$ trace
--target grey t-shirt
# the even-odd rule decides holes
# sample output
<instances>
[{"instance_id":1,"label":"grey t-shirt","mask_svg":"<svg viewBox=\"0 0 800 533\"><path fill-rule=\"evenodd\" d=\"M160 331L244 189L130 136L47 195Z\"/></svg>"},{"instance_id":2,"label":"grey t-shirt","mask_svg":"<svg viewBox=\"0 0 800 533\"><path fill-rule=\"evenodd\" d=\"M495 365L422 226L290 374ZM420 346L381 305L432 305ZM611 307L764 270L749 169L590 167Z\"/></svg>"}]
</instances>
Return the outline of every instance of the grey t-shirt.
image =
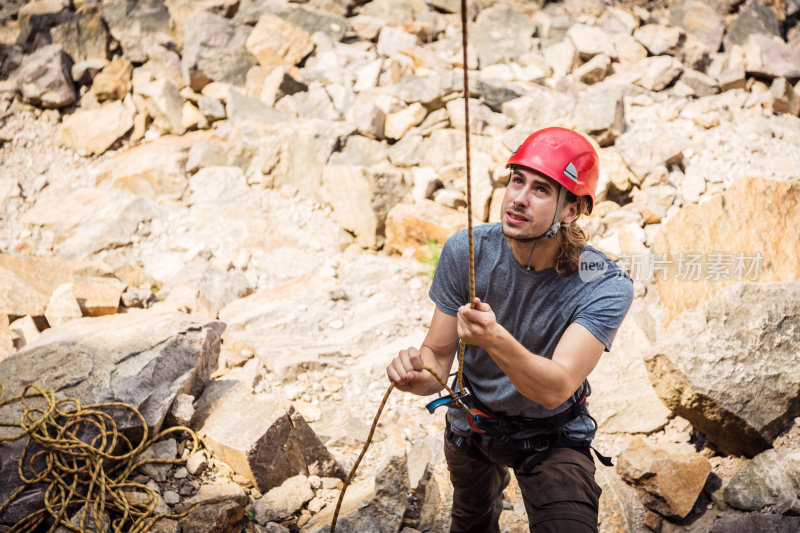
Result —
<instances>
[{"instance_id":1,"label":"grey t-shirt","mask_svg":"<svg viewBox=\"0 0 800 533\"><path fill-rule=\"evenodd\" d=\"M556 346L569 325L576 322L585 327L610 350L615 335L631 304L633 296L633 280L603 253L589 246L585 249L595 261L605 265L601 274L590 281L583 281L579 272L561 277L551 268L540 271L528 270L517 262L502 232L501 223L479 225L474 231L475 271L476 296L491 306L499 323L532 353L551 359ZM477 398L494 412L500 415L542 418L562 412L572 404L572 398L557 408L549 410L521 394L484 349L468 345L465 352L464 372ZM468 236L465 229L451 237L444 245L429 294L439 310L449 315L456 315L459 307L469 301L468 254ZM586 414L567 423L565 429L573 438L592 439L596 428ZM461 408L450 407L451 427L456 433L467 434L469 430L465 412ZM525 432L520 438L536 432Z\"/></svg>"}]
</instances>

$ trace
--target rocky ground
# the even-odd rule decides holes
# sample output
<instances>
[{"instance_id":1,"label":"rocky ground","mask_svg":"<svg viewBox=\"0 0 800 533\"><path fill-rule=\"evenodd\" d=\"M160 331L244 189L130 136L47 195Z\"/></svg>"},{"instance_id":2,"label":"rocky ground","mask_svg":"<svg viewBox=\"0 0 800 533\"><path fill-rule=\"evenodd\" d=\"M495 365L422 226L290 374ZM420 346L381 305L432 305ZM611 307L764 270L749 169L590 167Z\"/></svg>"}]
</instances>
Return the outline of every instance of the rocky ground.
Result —
<instances>
[{"instance_id":1,"label":"rocky ground","mask_svg":"<svg viewBox=\"0 0 800 533\"><path fill-rule=\"evenodd\" d=\"M453 2L227 0L128 2L9 2L0 7L0 369L5 398L33 380L86 402L121 398L141 408L152 430L183 422L199 432L205 451L185 458L183 437L166 439L150 452L161 459L188 458L186 465L144 465L133 478L159 493L159 511L174 512L202 503L181 520L159 520L157 531L325 531L344 475L355 460L387 385L383 368L398 350L421 342L434 307L426 295L438 245L465 224L463 107L458 6ZM586 0L561 3L471 2L471 119L476 223L497 220L506 159L528 133L547 124L577 128L590 136L601 154L602 179L594 214L585 221L594 245L628 268L636 281L636 300L610 351L592 374L592 412L601 424L596 446L615 460L616 468L599 467L601 532L796 531L800 526L797 393L800 299L800 173L800 36L797 1L603 3ZM342 531L447 531L450 490L442 455L443 413L427 414L426 400L395 392L390 397L339 522ZM527 531L524 506L513 482L501 521L503 531ZM0 502L16 487L16 451L0 448ZM0 532L20 518L23 506L0 515Z\"/></svg>"}]
</instances>

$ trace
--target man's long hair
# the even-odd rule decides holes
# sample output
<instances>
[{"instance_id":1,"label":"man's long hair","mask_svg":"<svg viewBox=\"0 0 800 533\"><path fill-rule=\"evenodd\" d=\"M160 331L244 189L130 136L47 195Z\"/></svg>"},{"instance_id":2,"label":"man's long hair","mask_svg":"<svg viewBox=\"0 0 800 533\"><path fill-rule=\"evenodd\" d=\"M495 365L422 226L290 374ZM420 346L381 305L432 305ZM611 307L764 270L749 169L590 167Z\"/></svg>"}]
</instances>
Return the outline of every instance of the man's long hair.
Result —
<instances>
[{"instance_id":1,"label":"man's long hair","mask_svg":"<svg viewBox=\"0 0 800 533\"><path fill-rule=\"evenodd\" d=\"M579 215L578 219L567 225L561 227L556 236L560 244L559 249L555 258L555 270L558 275L566 276L577 272L579 267L579 259L580 255L584 250L589 238L588 232L578 224L581 215L588 214L590 200L588 196L577 197L569 191L567 191L566 199L567 203L576 202Z\"/></svg>"}]
</instances>

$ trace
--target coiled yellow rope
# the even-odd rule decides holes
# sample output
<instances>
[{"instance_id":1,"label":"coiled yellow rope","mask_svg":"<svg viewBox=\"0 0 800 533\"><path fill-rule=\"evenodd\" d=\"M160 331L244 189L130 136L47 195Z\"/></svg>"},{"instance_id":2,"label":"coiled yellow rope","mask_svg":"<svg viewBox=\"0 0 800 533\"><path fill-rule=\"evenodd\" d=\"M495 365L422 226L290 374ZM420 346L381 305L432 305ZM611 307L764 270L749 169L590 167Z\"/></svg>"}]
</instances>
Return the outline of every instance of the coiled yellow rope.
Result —
<instances>
[{"instance_id":1,"label":"coiled yellow rope","mask_svg":"<svg viewBox=\"0 0 800 533\"><path fill-rule=\"evenodd\" d=\"M151 463L168 464L182 464L199 449L199 439L191 429L181 426L168 428L150 438L145 419L135 407L121 402L98 403L84 406L75 398L56 399L54 392L29 384L19 396L0 401L0 409L17 402L22 406L22 414L18 422L0 422L0 426L18 428L21 432L10 437L0 437L0 443L27 438L18 465L18 474L24 484L0 505L0 516L27 487L33 484L46 484L43 508L28 515L11 527L10 533L34 531L52 521L48 532L62 526L74 532L101 531L104 513L109 513L113 532L145 533L158 520L165 517L175 519L185 516L191 508L179 514L155 513L159 493L145 485L129 480L131 474L140 466ZM185 458L168 460L155 458L137 459L151 444L169 434L178 432L186 433L191 438L192 448ZM128 410L141 422L142 438L135 444L119 431L110 411ZM68 515L84 508L78 526L71 524ZM136 493L146 495L137 499Z\"/></svg>"}]
</instances>

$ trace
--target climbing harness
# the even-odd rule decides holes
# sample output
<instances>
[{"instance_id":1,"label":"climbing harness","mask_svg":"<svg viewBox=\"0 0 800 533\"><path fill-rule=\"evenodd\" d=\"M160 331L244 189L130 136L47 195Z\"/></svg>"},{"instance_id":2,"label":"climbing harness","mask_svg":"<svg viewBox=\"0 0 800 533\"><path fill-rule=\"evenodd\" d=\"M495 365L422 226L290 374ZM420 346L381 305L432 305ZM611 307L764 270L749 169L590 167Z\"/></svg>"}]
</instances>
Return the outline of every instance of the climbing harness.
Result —
<instances>
[{"instance_id":1,"label":"climbing harness","mask_svg":"<svg viewBox=\"0 0 800 533\"><path fill-rule=\"evenodd\" d=\"M498 416L477 400L465 383L464 372L465 342L460 342L458 353L458 366L453 389L430 367L424 365L423 370L429 371L448 393L427 404L426 408L432 413L438 408L444 406L464 409L473 436L495 438L515 450L515 467L528 472L556 447L575 448L589 456L590 445L584 441L570 438L563 430L563 424L583 414L590 417L583 408L585 395L569 409L555 416L543 419L518 419ZM567 189L577 196L589 195L593 206L598 176L598 160L593 148L581 135L563 128L547 128L531 135L511 156L508 166L523 165L544 145L549 145L557 155L552 164L565 164L557 169L549 168L550 162L530 167L551 176L554 172L560 185L555 219L546 232L530 241L537 241L543 237L553 238L562 224L557 219L565 202ZM462 52L464 95L466 161L466 186L469 272L469 302L474 309L476 301L471 183L469 63L468 59L467 0L461 0ZM331 523L330 533L335 533L337 520L345 494L366 451L371 443L380 415L395 384L390 383L374 419L367 439L340 492ZM528 429L538 424L548 431L529 439L517 440L509 438L508 428L515 424ZM478 450L466 442L468 438L451 433L448 422L448 436L462 441L470 453ZM595 451L601 463L611 466L611 461ZM528 261L528 269L533 253L533 249Z\"/></svg>"},{"instance_id":2,"label":"climbing harness","mask_svg":"<svg viewBox=\"0 0 800 533\"><path fill-rule=\"evenodd\" d=\"M187 515L193 506L181 513L156 513L159 494L152 488L129 479L138 467L148 464L184 464L199 448L199 440L192 430L183 426L170 427L149 438L147 423L139 411L130 404L114 402L83 405L75 398L56 399L54 391L43 389L35 385L27 385L20 395L0 401L0 408L18 403L23 410L18 422L0 422L0 427L17 428L20 432L10 437L0 437L0 444L27 438L18 463L18 476L23 483L0 507L1 516L30 485L45 485L44 507L24 517L11 527L9 533L33 532L50 518L53 522L49 532L61 526L73 531L101 531L104 512L112 516L111 530L115 533L145 533L161 518L178 519ZM180 432L189 435L192 447L183 459L139 458L151 444L167 435ZM112 414L126 411L141 424L141 437L132 441L118 427ZM71 523L68 514L80 508L84 509L77 526Z\"/></svg>"}]
</instances>

